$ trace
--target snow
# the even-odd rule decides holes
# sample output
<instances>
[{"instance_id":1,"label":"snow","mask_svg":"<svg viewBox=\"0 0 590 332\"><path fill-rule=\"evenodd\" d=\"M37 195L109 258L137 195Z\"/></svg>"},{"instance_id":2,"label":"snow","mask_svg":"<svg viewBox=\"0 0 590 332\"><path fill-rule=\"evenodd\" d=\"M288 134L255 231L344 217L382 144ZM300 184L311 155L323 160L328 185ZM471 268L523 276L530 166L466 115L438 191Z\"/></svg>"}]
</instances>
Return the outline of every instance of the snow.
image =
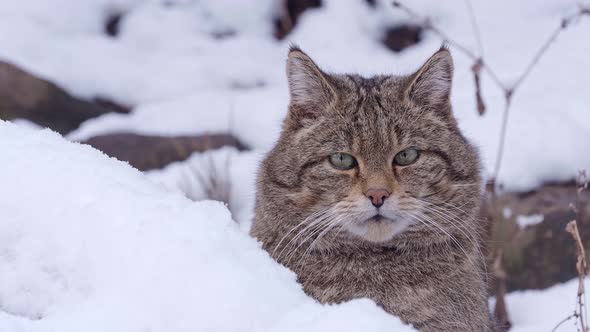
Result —
<instances>
[{"instance_id":1,"label":"snow","mask_svg":"<svg viewBox=\"0 0 590 332\"><path fill-rule=\"evenodd\" d=\"M533 290L513 292L507 295L506 300L510 318L513 325L511 332L527 332L550 331L561 321L570 315L574 312L577 299L576 295L578 290L578 280L576 279L562 284L556 285L543 291L537 291ZM557 331L561 332L576 331L580 330L576 327L574 318L561 326ZM584 283L585 290L590 286L590 282L586 279Z\"/></svg>"},{"instance_id":2,"label":"snow","mask_svg":"<svg viewBox=\"0 0 590 332\"><path fill-rule=\"evenodd\" d=\"M521 229L541 223L544 219L544 215L542 214L534 214L530 215L518 215L516 219L516 221L520 229Z\"/></svg>"},{"instance_id":3,"label":"snow","mask_svg":"<svg viewBox=\"0 0 590 332\"><path fill-rule=\"evenodd\" d=\"M327 71L406 74L416 70L442 43L434 34L426 34L423 42L396 55L379 44L385 27L414 20L390 7L390 0L380 0L374 10L365 6L361 0L323 0L324 7L305 12L295 29L283 42L272 38L272 18L281 9L274 0L24 0L0 2L0 58L55 82L83 99L98 96L135 106L131 114L108 114L85 122L66 139L80 142L95 135L124 131L165 136L229 132L254 149L247 152L226 149L200 154L161 170L142 173L91 148L68 141L23 119L11 124L0 122L0 212L0 331L330 331L410 331L366 299L332 306L321 305L304 295L291 272L276 264L247 234L253 213L255 173L260 159L277 138L288 104L284 67L289 44L296 43ZM499 181L506 190L529 190L546 181L572 180L579 168L590 168L590 146L590 45L586 41L590 20L585 18L563 32L514 96ZM577 0L473 1L473 6L482 37L485 59L507 84L513 83L562 17L579 8ZM482 83L487 112L483 117L476 114L471 62L457 50L452 50L456 66L452 100L462 130L480 149L487 175L494 165L503 106L502 93L485 74ZM509 293L507 301L516 332L548 330L573 310L577 284L573 281L544 291ZM464 1L413 0L403 3L433 19L447 34L476 50L476 40ZM199 174L206 178L213 170L229 185L229 206L207 200ZM124 13L117 38L104 35L104 22L112 13ZM542 220L537 216L517 216L521 227ZM560 331L576 330L569 322Z\"/></svg>"},{"instance_id":4,"label":"snow","mask_svg":"<svg viewBox=\"0 0 590 332\"><path fill-rule=\"evenodd\" d=\"M81 97L101 96L138 107L130 115L108 115L88 121L69 138L79 139L123 129L135 132L170 135L221 130L233 113L236 134L261 151L267 150L274 142L287 106L284 65L288 44L296 42L325 69L336 72L385 73L408 73L416 69L442 42L434 34L426 34L424 42L397 55L387 50L379 42L385 27L414 20L382 0L373 10L358 0L325 0L322 8L306 11L294 31L282 42L272 38L272 19L280 9L276 1L102 0L73 1L55 0L24 0L19 2L5 1L0 4L0 57L57 82ZM507 143L499 180L507 190L529 190L544 182L574 179L577 169L590 167L590 155L578 152L590 149L590 102L587 97L590 84L590 45L584 43L590 23L588 19L577 22L561 35L539 62L513 99L507 135ZM507 84L514 82L549 33L559 24L561 17L578 9L576 0L500 1L472 1L484 44L485 59ZM471 61L454 49L456 69L452 99L461 128L480 148L488 175L495 163L503 104L502 92L484 75L482 83L488 111L483 117L476 114ZM416 11L428 16L449 35L476 50L476 40L464 1L444 1L420 0L406 3ZM118 37L110 38L102 32L102 23L112 12L124 12Z\"/></svg>"},{"instance_id":5,"label":"snow","mask_svg":"<svg viewBox=\"0 0 590 332\"><path fill-rule=\"evenodd\" d=\"M234 331L412 331L396 318L387 314L366 298L337 305L321 305L303 293L293 273L273 261L235 221L227 208L217 201L190 201L178 189L175 177L184 166L206 164L221 167L231 160L227 176L234 178L254 170L260 155L240 155L233 149L222 149L211 155L193 155L188 163L171 164L167 169L143 174L124 163L108 157L88 146L66 141L56 133L0 122L0 148L3 167L0 177L0 276L0 331L32 332L39 331ZM515 332L547 330L572 312L577 286L575 280L543 291L527 291L508 294L507 301ZM574 331L573 323L563 327L562 331Z\"/></svg>"},{"instance_id":6,"label":"snow","mask_svg":"<svg viewBox=\"0 0 590 332\"><path fill-rule=\"evenodd\" d=\"M502 210L502 214L504 218L505 219L509 219L512 215L513 212L512 209L508 207L504 207Z\"/></svg>"},{"instance_id":7,"label":"snow","mask_svg":"<svg viewBox=\"0 0 590 332\"><path fill-rule=\"evenodd\" d=\"M338 305L321 305L305 295L296 281L295 275L272 260L256 241L240 230L223 204L212 201L193 202L180 194L155 184L143 174L124 163L108 157L88 146L67 142L57 134L46 130L33 130L0 121L0 148L3 167L0 173L0 291L0 331L301 331L360 331L411 331L394 317L387 314L369 300L361 299Z\"/></svg>"},{"instance_id":8,"label":"snow","mask_svg":"<svg viewBox=\"0 0 590 332\"><path fill-rule=\"evenodd\" d=\"M240 139L247 145L252 147L269 146L275 142L279 135L288 93L286 89L273 89L263 88L255 91L247 92L239 90L230 92L220 91L207 91L167 101L142 104L129 115L119 114L107 114L101 117L88 120L77 130L69 134L68 139L79 141L100 134L124 131L132 131L137 133L163 135L168 136L175 135L188 135L203 134L209 132L230 132ZM262 116L253 116L252 111L257 113ZM282 98L273 98L278 96Z\"/></svg>"}]
</instances>

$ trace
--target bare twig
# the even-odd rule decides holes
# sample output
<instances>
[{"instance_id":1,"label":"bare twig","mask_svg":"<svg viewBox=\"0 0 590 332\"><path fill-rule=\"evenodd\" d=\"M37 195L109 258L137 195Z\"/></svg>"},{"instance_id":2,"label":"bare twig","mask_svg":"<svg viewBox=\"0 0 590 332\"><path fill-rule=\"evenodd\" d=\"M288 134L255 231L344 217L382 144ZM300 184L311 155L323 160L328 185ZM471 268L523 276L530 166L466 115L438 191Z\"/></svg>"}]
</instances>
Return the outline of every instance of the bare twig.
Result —
<instances>
[{"instance_id":1,"label":"bare twig","mask_svg":"<svg viewBox=\"0 0 590 332\"><path fill-rule=\"evenodd\" d=\"M511 104L512 96L512 91L507 91L505 94L505 103L504 110L502 114L501 132L500 133L498 146L493 174L494 183L498 183L497 181L503 157L503 153L505 144L505 140L507 129L509 113Z\"/></svg>"},{"instance_id":2,"label":"bare twig","mask_svg":"<svg viewBox=\"0 0 590 332\"><path fill-rule=\"evenodd\" d=\"M483 57L484 53L483 46L483 44L480 31L475 15L471 0L465 0L466 5L470 16L471 24L472 25L476 40L480 57Z\"/></svg>"},{"instance_id":3,"label":"bare twig","mask_svg":"<svg viewBox=\"0 0 590 332\"><path fill-rule=\"evenodd\" d=\"M569 16L562 18L560 25L551 33L547 39L538 50L533 57L525 69L519 77L512 86L513 91L517 89L528 76L544 54L555 41L562 31L569 27L573 21L578 19L584 15L590 15L589 13L590 9L581 6L577 12Z\"/></svg>"},{"instance_id":4,"label":"bare twig","mask_svg":"<svg viewBox=\"0 0 590 332\"><path fill-rule=\"evenodd\" d=\"M477 109L479 114L482 115L485 113L485 108L486 110L485 104L482 97L480 79L480 75L482 67L482 62L480 58L479 60L475 62L471 68L474 76L474 84L475 82Z\"/></svg>"},{"instance_id":5,"label":"bare twig","mask_svg":"<svg viewBox=\"0 0 590 332\"><path fill-rule=\"evenodd\" d=\"M560 326L564 324L565 323L570 320L578 317L578 316L577 312L574 312L574 313L568 316L558 323L551 331L552 332L554 332L558 330Z\"/></svg>"},{"instance_id":6,"label":"bare twig","mask_svg":"<svg viewBox=\"0 0 590 332\"><path fill-rule=\"evenodd\" d=\"M427 17L421 16L411 9L398 1L393 1L393 6L400 9L419 22L419 24L423 29L431 31L437 35L447 44L453 47L473 60L473 64L472 69L476 86L476 94L477 110L480 115L485 113L485 105L482 98L480 82L480 73L483 69L495 84L504 92L505 106L502 118L501 130L495 165L492 180L497 179L500 171L502 158L504 151L505 136L507 131L508 117L510 109L512 97L538 63L541 58L555 41L562 31L568 28L574 22L586 15L590 17L590 7L580 6L577 12L562 19L559 25L550 35L537 51L523 71L511 85L504 83L490 66L485 61L483 57L483 44L470 1L466 0L478 44L480 54L478 55L471 49L451 38L439 28L433 24L431 20Z\"/></svg>"},{"instance_id":7,"label":"bare twig","mask_svg":"<svg viewBox=\"0 0 590 332\"><path fill-rule=\"evenodd\" d=\"M398 1L394 1L393 6L403 11L411 17L417 20L419 26L436 34L442 39L444 43L449 45L458 50L473 60L474 62L481 61L482 69L486 71L492 80L500 87L505 90L504 84L502 82L493 70L486 64L482 58L470 49L462 44L447 36L443 31L433 24L430 18L421 16L411 9Z\"/></svg>"}]
</instances>

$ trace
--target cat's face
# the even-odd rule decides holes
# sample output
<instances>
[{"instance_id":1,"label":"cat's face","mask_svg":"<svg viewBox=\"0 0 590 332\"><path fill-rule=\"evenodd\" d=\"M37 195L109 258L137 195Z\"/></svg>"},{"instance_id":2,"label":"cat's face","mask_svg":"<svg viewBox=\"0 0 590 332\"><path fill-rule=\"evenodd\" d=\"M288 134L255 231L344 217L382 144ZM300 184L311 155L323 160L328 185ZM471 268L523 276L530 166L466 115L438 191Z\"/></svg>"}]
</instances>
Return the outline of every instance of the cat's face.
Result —
<instances>
[{"instance_id":1,"label":"cat's face","mask_svg":"<svg viewBox=\"0 0 590 332\"><path fill-rule=\"evenodd\" d=\"M277 222L290 224L283 229L300 233L306 226L311 240L330 233L332 241L344 238L383 244L400 237L406 241L429 240L425 235L444 237L446 232L453 233L469 231L467 226L461 223L465 213L472 214L479 198L479 165L476 152L466 141L459 131L452 115L449 99L452 74L452 60L448 51L443 49L432 56L418 72L409 76L380 76L367 79L354 75L329 75L321 71L306 54L294 48L290 53L287 68L291 94L290 111L278 144L265 161L259 187L266 206L294 217L286 219L277 218Z\"/></svg>"}]
</instances>

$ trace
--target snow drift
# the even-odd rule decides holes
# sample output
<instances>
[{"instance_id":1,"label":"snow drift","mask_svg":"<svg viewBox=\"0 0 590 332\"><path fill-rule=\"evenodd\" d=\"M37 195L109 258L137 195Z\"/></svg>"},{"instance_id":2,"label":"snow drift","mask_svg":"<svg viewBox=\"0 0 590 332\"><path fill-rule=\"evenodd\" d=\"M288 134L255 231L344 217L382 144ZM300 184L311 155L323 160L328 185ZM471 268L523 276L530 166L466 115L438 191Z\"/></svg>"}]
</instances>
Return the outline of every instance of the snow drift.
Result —
<instances>
[{"instance_id":1,"label":"snow drift","mask_svg":"<svg viewBox=\"0 0 590 332\"><path fill-rule=\"evenodd\" d=\"M168 332L187 331L412 331L396 318L385 313L369 300L361 299L338 305L321 305L303 293L293 273L274 262L233 220L227 208L220 203L211 201L192 202L173 186L174 169L148 176L88 146L69 142L52 131L31 129L0 121L0 315L0 332L69 331L164 331ZM528 291L509 294L507 299L515 332L548 330L572 312L577 288L577 280L542 291ZM563 331L573 330L572 322L562 327ZM229 176L238 177L241 171L233 169ZM250 163L259 159L253 154Z\"/></svg>"},{"instance_id":2,"label":"snow drift","mask_svg":"<svg viewBox=\"0 0 590 332\"><path fill-rule=\"evenodd\" d=\"M228 210L220 203L211 201L195 202L155 184L140 172L87 146L69 142L53 132L27 129L0 120L0 212L0 331L301 331L412 331L368 300L356 300L340 305L327 306L319 304L303 293L293 273L274 262L255 241L237 227Z\"/></svg>"}]
</instances>

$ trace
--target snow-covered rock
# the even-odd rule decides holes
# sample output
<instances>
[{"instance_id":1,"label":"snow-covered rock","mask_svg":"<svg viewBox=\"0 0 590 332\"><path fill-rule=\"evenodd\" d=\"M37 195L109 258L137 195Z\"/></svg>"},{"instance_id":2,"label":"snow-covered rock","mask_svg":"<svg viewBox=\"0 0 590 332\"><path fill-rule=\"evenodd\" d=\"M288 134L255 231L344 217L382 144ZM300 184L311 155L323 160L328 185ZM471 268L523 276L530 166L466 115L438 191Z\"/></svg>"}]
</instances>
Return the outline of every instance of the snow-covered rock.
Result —
<instances>
[{"instance_id":1,"label":"snow-covered rock","mask_svg":"<svg viewBox=\"0 0 590 332\"><path fill-rule=\"evenodd\" d=\"M56 82L79 96L102 96L138 107L137 112L129 115L109 115L89 121L70 137L80 139L124 128L138 133L178 135L190 131L212 131L230 124L226 119L234 119L233 133L265 151L274 140L287 106L284 64L289 43L297 43L328 71L361 73L367 75L378 73L410 73L441 45L441 39L427 32L423 42L400 53L391 53L381 43L382 32L389 26L414 21L402 12L393 8L390 0L379 0L373 10L360 0L324 0L322 8L305 11L291 35L279 42L272 37L272 19L278 9L278 2L269 0L204 0L200 1L114 0L23 0L0 2L0 57ZM507 142L499 180L507 190L529 190L542 183L574 179L578 168L590 168L590 154L578 152L590 149L590 104L587 97L590 84L590 62L587 38L590 20L586 18L572 24L543 56L513 99L507 134ZM471 1L482 37L485 59L507 85L514 82L550 33L559 25L562 17L578 9L578 0L517 1ZM453 49L456 70L452 96L455 112L464 131L481 149L488 175L495 164L504 101L503 94L485 74L482 79L483 93L488 109L484 116L477 116L471 70L472 61ZM403 2L417 12L429 17L452 38L476 50L476 39L465 1L414 0ZM112 11L124 11L117 39L103 34L102 25Z\"/></svg>"}]
</instances>

